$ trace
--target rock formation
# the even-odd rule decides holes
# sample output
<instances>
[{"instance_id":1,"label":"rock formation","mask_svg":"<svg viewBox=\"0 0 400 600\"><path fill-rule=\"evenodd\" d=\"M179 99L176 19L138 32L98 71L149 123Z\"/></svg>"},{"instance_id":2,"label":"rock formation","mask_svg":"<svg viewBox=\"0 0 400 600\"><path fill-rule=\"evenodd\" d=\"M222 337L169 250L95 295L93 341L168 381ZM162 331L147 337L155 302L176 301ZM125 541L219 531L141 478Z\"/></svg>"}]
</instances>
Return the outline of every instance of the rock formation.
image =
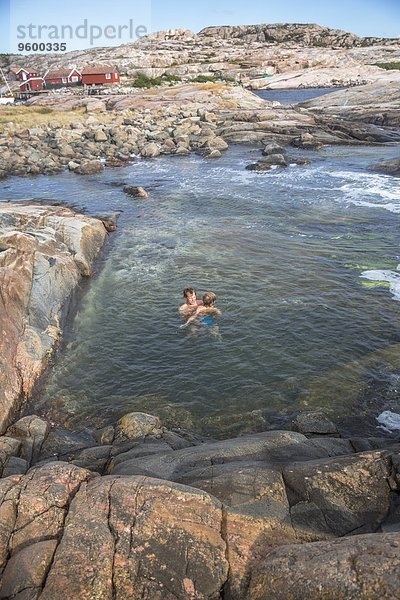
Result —
<instances>
[{"instance_id":1,"label":"rock formation","mask_svg":"<svg viewBox=\"0 0 400 600\"><path fill-rule=\"evenodd\" d=\"M29 128L11 123L0 131L0 177L10 175L52 174L68 167L71 172L83 175L101 172L105 166L120 166L139 155L150 159L165 154L184 156L193 151L210 158L217 158L232 142L265 146L271 142L294 145L302 148L319 147L324 144L382 143L399 141L398 120L399 87L393 82L384 89L376 84L330 94L333 99L331 108L327 96L298 106L286 106L265 101L242 87L225 84L190 84L120 95L107 95L100 98L65 95L32 98L27 104L34 118L40 122L41 111L49 111L52 120ZM85 114L77 121L76 112L84 110Z\"/></svg>"},{"instance_id":2,"label":"rock formation","mask_svg":"<svg viewBox=\"0 0 400 600\"><path fill-rule=\"evenodd\" d=\"M0 598L20 597L26 600L68 598L113 598L218 599L247 600L277 598L328 598L387 599L396 597L399 573L400 515L393 500L400 491L399 445L387 438L343 439L323 414L300 416L292 427L327 432L306 435L292 431L269 431L232 440L208 442L181 430L166 430L157 418L140 413L132 413L90 437L55 428L36 416L25 417L13 425L0 440L0 458L4 478L0 482Z\"/></svg>"},{"instance_id":3,"label":"rock formation","mask_svg":"<svg viewBox=\"0 0 400 600\"><path fill-rule=\"evenodd\" d=\"M386 126L394 128L400 128L400 109L399 80L395 77L392 81L388 80L383 86L380 82L360 87L338 91L310 100L302 102L299 106L316 115L320 115L324 119L331 117L355 122L372 123L378 126Z\"/></svg>"},{"instance_id":4,"label":"rock formation","mask_svg":"<svg viewBox=\"0 0 400 600\"><path fill-rule=\"evenodd\" d=\"M81 278L91 275L94 260L103 244L106 236L106 228L100 220L76 214L68 208L57 206L2 202L0 210L0 327L2 334L0 341L1 364L0 369L0 431L3 432L20 405L21 397L29 395L38 377L43 371L60 336L63 320L71 295Z\"/></svg>"},{"instance_id":5,"label":"rock formation","mask_svg":"<svg viewBox=\"0 0 400 600\"><path fill-rule=\"evenodd\" d=\"M79 68L92 65L107 64L117 64L122 73L124 86L133 82L138 73L150 77L165 77L164 84L177 79L188 83L200 75L223 81L235 81L247 86L259 88L280 85L280 78L289 73L289 87L356 85L375 82L387 72L375 65L385 63L394 63L400 61L400 44L398 39L364 38L350 33L313 24L261 24L245 26L209 27L196 34L187 30L170 30L153 33L134 42L111 48L94 48L51 55L47 54L24 56L24 64L43 71L48 68L63 68L75 65ZM20 56L8 56L10 65L20 64Z\"/></svg>"}]
</instances>

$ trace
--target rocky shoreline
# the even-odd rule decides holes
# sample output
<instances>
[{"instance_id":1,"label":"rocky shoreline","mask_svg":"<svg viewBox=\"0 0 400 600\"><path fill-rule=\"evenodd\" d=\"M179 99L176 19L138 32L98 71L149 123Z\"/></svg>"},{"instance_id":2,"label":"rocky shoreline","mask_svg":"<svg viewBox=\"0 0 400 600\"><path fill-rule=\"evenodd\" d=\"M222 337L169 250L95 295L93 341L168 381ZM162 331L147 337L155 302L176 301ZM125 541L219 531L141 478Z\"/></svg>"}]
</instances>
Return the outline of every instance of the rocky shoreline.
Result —
<instances>
[{"instance_id":1,"label":"rocky shoreline","mask_svg":"<svg viewBox=\"0 0 400 600\"><path fill-rule=\"evenodd\" d=\"M2 202L0 209L0 324L2 332L0 347L2 359L0 371L1 388L0 393L0 433L4 431L31 393L36 382L48 363L61 337L64 319L72 296L82 278L91 276L94 261L105 241L108 231L115 229L115 223L111 217L103 221L78 214L62 205L27 202Z\"/></svg>"},{"instance_id":2,"label":"rocky shoreline","mask_svg":"<svg viewBox=\"0 0 400 600\"><path fill-rule=\"evenodd\" d=\"M92 174L102 171L104 167L123 166L136 157L151 158L167 154L180 156L195 152L207 158L218 158L229 144L249 144L262 147L274 142L299 148L318 148L326 144L379 144L400 141L398 114L399 90L398 83L394 82L378 93L376 85L366 86L353 97L348 90L329 94L333 101L325 96L298 106L285 106L265 101L243 88L218 84L192 84L122 96L111 95L98 98L74 96L60 96L32 99L22 109L20 117L25 124L28 116L34 121L34 126L19 125L11 120L17 107L12 108L9 119L0 130L0 177L55 174L67 168L78 174ZM331 109L324 110L331 101Z\"/></svg>"},{"instance_id":3,"label":"rocky shoreline","mask_svg":"<svg viewBox=\"0 0 400 600\"><path fill-rule=\"evenodd\" d=\"M0 546L1 598L107 598L230 599L311 598L379 599L396 597L400 571L399 550L400 513L397 506L400 489L400 446L385 438L341 438L334 425L322 413L299 414L290 431L271 431L223 441L207 441L185 431L164 428L158 418L141 413L129 413L115 425L85 436L53 427L44 420L34 416L22 417L0 439L2 477L0 484Z\"/></svg>"}]
</instances>

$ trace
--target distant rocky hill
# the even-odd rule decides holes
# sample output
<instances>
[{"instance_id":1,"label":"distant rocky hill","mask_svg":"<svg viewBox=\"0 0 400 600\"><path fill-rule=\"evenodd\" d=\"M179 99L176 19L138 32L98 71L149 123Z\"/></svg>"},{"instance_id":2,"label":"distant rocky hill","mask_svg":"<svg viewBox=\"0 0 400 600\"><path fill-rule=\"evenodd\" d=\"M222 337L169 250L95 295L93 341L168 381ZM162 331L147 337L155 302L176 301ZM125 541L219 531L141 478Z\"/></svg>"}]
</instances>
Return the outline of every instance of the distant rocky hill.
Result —
<instances>
[{"instance_id":1,"label":"distant rocky hill","mask_svg":"<svg viewBox=\"0 0 400 600\"><path fill-rule=\"evenodd\" d=\"M381 79L387 73L375 64L400 62L400 39L363 38L354 34L313 24L265 24L263 25L209 27L196 34L186 29L168 30L154 33L134 42L114 47L92 48L63 53L22 56L8 56L9 65L23 65L43 71L50 67L60 68L74 66L81 69L87 66L111 64L117 65L125 79L126 84L140 73L150 78L164 77L167 82L192 82L198 77L237 83L254 88L284 87L349 86L373 83ZM282 73L290 76L282 79Z\"/></svg>"},{"instance_id":2,"label":"distant rocky hill","mask_svg":"<svg viewBox=\"0 0 400 600\"><path fill-rule=\"evenodd\" d=\"M297 23L293 24L263 24L243 26L218 26L206 28L199 32L198 36L225 39L241 39L248 42L259 42L285 44L292 44L302 46L333 47L342 47L346 48L362 46L387 45L398 44L400 40L396 39L369 37L363 37L338 29L332 29L316 24L306 24Z\"/></svg>"}]
</instances>

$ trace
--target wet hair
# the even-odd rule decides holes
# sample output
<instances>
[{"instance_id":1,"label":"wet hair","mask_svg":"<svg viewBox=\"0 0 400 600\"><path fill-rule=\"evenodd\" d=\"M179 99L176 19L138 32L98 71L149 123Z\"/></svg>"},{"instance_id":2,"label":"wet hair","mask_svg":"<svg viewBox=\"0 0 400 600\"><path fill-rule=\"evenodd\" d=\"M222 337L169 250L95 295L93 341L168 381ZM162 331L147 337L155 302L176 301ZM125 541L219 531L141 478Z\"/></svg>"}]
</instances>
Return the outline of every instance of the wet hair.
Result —
<instances>
[{"instance_id":1,"label":"wet hair","mask_svg":"<svg viewBox=\"0 0 400 600\"><path fill-rule=\"evenodd\" d=\"M185 287L183 291L183 297L186 298L190 294L196 293L194 289L195 288L189 287Z\"/></svg>"},{"instance_id":2,"label":"wet hair","mask_svg":"<svg viewBox=\"0 0 400 600\"><path fill-rule=\"evenodd\" d=\"M216 302L216 294L213 292L206 292L203 296L202 301L203 299L203 304L205 307L209 307L213 305L212 304Z\"/></svg>"}]
</instances>

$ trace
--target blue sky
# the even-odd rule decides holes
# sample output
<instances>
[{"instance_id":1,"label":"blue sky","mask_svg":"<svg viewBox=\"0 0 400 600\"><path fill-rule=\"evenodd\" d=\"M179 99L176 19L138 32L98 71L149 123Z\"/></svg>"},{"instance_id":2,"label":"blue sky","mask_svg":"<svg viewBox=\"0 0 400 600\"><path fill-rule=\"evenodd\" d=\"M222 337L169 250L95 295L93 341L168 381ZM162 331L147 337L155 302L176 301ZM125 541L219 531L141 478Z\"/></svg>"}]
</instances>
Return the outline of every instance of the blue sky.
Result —
<instances>
[{"instance_id":1,"label":"blue sky","mask_svg":"<svg viewBox=\"0 0 400 600\"><path fill-rule=\"evenodd\" d=\"M197 3L185 0L72 0L57 3L53 0L0 0L0 52L9 52L18 43L16 25L69 25L74 28L83 23L84 19L88 19L88 24L103 28L110 24L115 27L128 24L131 18L134 29L138 25L144 25L154 31L170 28L183 27L197 31L209 25L291 22L311 22L342 29L361 35L371 35L389 37L400 37L400 0L336 0L332 2L325 2L321 0L250 0L246 2L234 0L203 0ZM115 45L128 41L130 33L125 29L121 39L105 39L103 34L99 42L93 41L93 45ZM90 47L89 39L80 39L67 40L67 50ZM29 38L29 32L25 29L23 42L36 41ZM42 33L42 41L51 41Z\"/></svg>"}]
</instances>

